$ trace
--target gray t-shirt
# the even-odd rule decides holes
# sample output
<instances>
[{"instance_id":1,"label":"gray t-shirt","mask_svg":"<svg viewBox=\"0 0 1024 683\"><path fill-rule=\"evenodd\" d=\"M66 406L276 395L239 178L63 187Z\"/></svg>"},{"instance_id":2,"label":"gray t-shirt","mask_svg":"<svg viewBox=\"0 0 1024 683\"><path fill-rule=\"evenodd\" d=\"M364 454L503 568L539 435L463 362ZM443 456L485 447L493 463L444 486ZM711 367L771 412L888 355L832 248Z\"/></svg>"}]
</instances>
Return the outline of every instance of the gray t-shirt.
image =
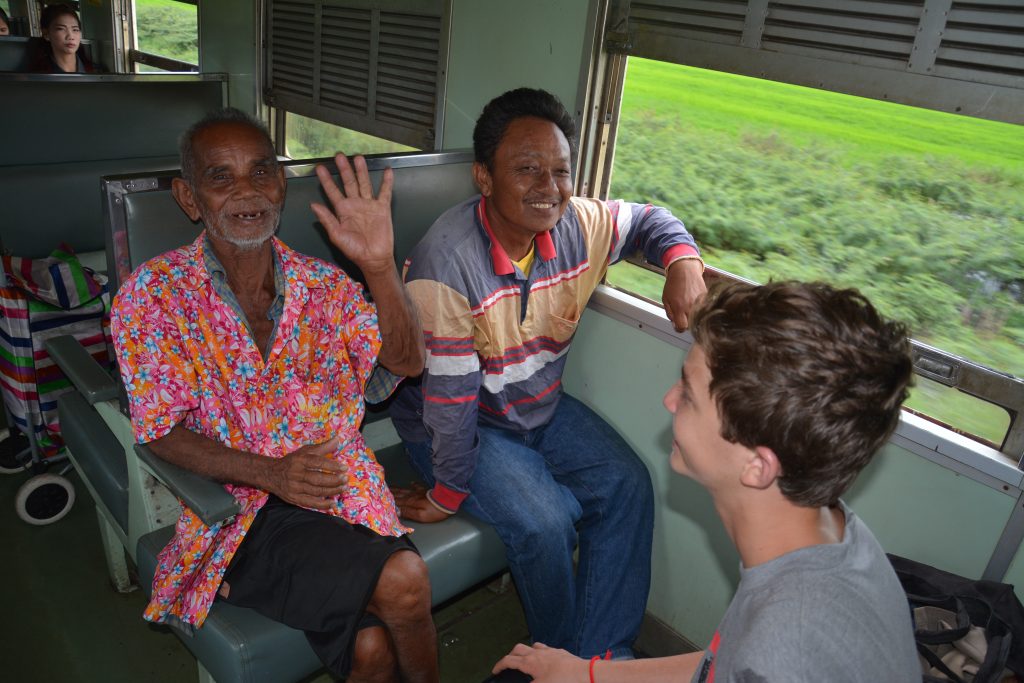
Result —
<instances>
[{"instance_id":1,"label":"gray t-shirt","mask_svg":"<svg viewBox=\"0 0 1024 683\"><path fill-rule=\"evenodd\" d=\"M916 652L908 604L903 590L880 545L866 526L842 503L846 519L845 533L842 543L810 546L749 569L741 568L741 582L691 683L921 683L922 672Z\"/></svg>"}]
</instances>

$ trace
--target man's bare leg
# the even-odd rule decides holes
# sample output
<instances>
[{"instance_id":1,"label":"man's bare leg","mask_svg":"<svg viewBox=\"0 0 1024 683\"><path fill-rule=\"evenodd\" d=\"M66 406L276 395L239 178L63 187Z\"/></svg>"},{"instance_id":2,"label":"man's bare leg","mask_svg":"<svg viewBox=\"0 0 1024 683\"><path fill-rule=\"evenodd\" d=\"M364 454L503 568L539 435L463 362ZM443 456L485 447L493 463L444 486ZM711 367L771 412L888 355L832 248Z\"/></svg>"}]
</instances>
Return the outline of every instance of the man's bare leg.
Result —
<instances>
[{"instance_id":1,"label":"man's bare leg","mask_svg":"<svg viewBox=\"0 0 1024 683\"><path fill-rule=\"evenodd\" d=\"M386 627L374 626L358 630L354 647L352 668L347 683L395 683L399 680L395 649Z\"/></svg>"},{"instance_id":2,"label":"man's bare leg","mask_svg":"<svg viewBox=\"0 0 1024 683\"><path fill-rule=\"evenodd\" d=\"M431 602L429 579L426 565L418 555L411 551L398 551L391 555L384 566L367 609L383 621L390 635L396 656L401 679L407 683L437 683L439 679L436 633L430 610Z\"/></svg>"}]
</instances>

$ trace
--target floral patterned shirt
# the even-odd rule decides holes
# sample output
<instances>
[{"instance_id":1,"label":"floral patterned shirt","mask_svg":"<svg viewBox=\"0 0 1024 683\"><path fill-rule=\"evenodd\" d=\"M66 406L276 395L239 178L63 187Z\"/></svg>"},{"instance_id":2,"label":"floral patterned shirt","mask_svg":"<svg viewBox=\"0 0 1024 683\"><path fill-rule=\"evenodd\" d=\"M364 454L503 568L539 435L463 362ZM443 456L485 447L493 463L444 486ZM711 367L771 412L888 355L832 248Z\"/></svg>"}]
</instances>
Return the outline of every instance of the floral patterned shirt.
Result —
<instances>
[{"instance_id":1,"label":"floral patterned shirt","mask_svg":"<svg viewBox=\"0 0 1024 683\"><path fill-rule=\"evenodd\" d=\"M128 393L135 439L141 443L160 439L179 424L234 449L280 458L305 444L320 442L336 433L342 442L334 457L348 464L349 490L325 511L385 535L399 536L410 530L399 522L393 497L385 484L383 471L358 431L364 412L363 390L372 372L381 343L374 306L366 301L359 286L334 265L296 253L274 238L273 248L287 284L284 309L266 362L245 325L216 292L203 258L204 235L191 244L144 263L121 287L113 306L112 331L123 380ZM241 510L234 518L207 528L185 505L176 526L176 534L159 556L151 600L143 616L152 621L177 620L198 627L204 622L229 563L268 495L266 491L228 484L224 486L240 502Z\"/></svg>"}]
</instances>

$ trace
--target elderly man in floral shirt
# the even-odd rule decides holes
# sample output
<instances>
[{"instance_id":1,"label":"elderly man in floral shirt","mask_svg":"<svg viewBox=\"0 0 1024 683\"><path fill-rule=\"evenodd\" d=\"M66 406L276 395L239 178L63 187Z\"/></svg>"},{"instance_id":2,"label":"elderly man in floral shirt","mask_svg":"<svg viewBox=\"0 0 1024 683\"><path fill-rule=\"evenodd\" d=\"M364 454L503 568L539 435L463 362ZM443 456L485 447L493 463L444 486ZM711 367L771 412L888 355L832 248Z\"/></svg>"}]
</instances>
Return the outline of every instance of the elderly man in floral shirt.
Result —
<instances>
[{"instance_id":1,"label":"elderly man in floral shirt","mask_svg":"<svg viewBox=\"0 0 1024 683\"><path fill-rule=\"evenodd\" d=\"M200 628L217 596L304 631L312 647L331 672L352 681L438 681L437 659L427 571L401 524L382 469L358 432L367 393L387 396L401 377L420 373L424 357L421 335L394 264L390 201L392 177L388 170L375 198L365 162L357 156L353 169L343 155L337 155L344 193L323 166L316 171L332 208L315 203L312 208L334 244L362 270L374 302L338 267L291 250L275 236L287 185L265 128L238 110L223 110L195 124L182 137L182 178L175 179L172 192L186 214L206 227L194 243L148 261L121 287L114 305L112 328L120 367L128 391L135 438L172 463L222 482L242 506L235 519L207 527L185 507L172 540L161 554L146 618L158 622L175 621Z\"/></svg>"}]
</instances>

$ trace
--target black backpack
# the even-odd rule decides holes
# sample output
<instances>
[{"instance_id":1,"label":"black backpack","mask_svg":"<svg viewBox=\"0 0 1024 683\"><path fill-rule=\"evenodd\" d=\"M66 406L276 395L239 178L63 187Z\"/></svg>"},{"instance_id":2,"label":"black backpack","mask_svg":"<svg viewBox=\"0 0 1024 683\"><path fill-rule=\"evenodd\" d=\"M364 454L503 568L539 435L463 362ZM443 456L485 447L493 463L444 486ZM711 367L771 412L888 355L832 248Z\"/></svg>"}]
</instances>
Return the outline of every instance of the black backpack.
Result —
<instances>
[{"instance_id":1,"label":"black backpack","mask_svg":"<svg viewBox=\"0 0 1024 683\"><path fill-rule=\"evenodd\" d=\"M923 674L923 681L930 683L946 682L965 683L962 679L942 662L936 650L963 638L973 626L984 628L987 651L972 682L977 683L1001 683L1004 670L1008 669L1019 677L1024 676L1024 607L1015 595L1013 586L992 581L972 580L894 555L887 555L907 595L910 609L935 607L949 612L948 627L936 627L915 622L915 639L919 653L932 667L945 674L945 679Z\"/></svg>"}]
</instances>

